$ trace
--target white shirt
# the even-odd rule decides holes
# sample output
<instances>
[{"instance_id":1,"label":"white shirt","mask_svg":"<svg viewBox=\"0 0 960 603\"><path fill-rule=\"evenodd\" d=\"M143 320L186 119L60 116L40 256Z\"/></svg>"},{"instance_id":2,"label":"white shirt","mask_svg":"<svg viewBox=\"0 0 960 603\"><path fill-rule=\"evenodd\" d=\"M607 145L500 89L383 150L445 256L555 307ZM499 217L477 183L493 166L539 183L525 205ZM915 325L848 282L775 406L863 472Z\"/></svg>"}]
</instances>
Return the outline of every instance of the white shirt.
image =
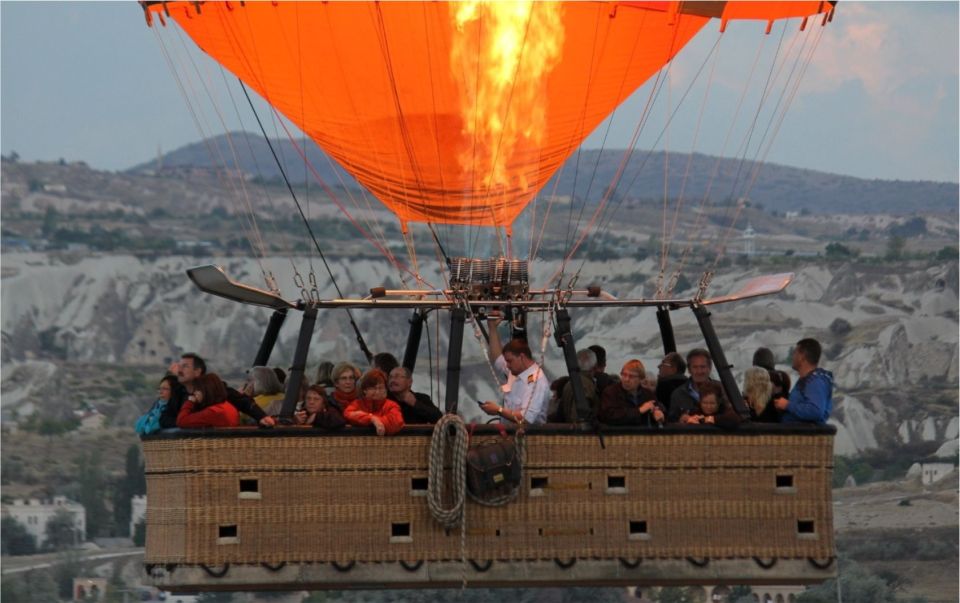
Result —
<instances>
[{"instance_id":1,"label":"white shirt","mask_svg":"<svg viewBox=\"0 0 960 603\"><path fill-rule=\"evenodd\" d=\"M550 393L549 382L542 369L535 363L518 375L514 376L508 369L504 358L500 354L493 365L506 379L506 383L501 387L503 396L503 406L508 409L522 412L525 422L533 424L541 424L546 423L549 397Z\"/></svg>"}]
</instances>

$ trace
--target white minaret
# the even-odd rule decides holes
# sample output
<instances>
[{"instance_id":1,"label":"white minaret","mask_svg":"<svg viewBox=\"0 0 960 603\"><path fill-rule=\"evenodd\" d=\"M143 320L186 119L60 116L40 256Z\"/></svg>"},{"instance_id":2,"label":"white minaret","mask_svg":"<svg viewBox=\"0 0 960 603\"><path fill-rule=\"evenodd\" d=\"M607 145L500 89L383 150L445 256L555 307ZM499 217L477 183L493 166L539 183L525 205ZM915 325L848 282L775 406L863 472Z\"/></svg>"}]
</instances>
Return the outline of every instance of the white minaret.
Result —
<instances>
[{"instance_id":1,"label":"white minaret","mask_svg":"<svg viewBox=\"0 0 960 603\"><path fill-rule=\"evenodd\" d=\"M748 221L748 225L741 238L744 240L744 254L748 257L753 257L755 254L755 241L756 233Z\"/></svg>"}]
</instances>

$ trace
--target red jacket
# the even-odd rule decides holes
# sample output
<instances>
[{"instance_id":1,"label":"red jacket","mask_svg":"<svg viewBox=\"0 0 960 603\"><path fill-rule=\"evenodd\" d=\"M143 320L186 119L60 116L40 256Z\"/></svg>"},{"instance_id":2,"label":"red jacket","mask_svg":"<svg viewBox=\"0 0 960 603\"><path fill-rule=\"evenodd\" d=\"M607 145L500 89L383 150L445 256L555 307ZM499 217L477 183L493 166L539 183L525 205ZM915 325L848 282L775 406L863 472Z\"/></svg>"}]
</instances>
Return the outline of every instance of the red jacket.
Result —
<instances>
[{"instance_id":1,"label":"red jacket","mask_svg":"<svg viewBox=\"0 0 960 603\"><path fill-rule=\"evenodd\" d=\"M177 417L176 425L180 428L223 427L233 427L239 425L239 414L236 408L226 401L208 406L194 413L195 402L188 400L183 405Z\"/></svg>"},{"instance_id":2,"label":"red jacket","mask_svg":"<svg viewBox=\"0 0 960 603\"><path fill-rule=\"evenodd\" d=\"M379 403L359 397L351 403L344 412L344 417L350 425L367 426L371 425L371 414L383 421L386 436L397 433L404 425L404 419L400 408L395 402L388 400Z\"/></svg>"}]
</instances>

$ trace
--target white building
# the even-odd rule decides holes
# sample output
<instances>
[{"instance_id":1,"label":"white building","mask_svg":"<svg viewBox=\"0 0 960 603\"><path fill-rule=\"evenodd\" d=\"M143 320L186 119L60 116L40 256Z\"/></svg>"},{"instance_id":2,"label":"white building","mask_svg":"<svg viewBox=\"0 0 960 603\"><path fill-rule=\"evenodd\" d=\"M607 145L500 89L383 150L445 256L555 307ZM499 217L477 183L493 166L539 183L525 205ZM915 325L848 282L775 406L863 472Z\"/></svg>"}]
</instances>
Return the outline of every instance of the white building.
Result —
<instances>
[{"instance_id":1,"label":"white building","mask_svg":"<svg viewBox=\"0 0 960 603\"><path fill-rule=\"evenodd\" d=\"M939 481L952 473L955 468L953 463L940 461L931 462L922 462L920 466L921 472L921 481L923 485L931 485Z\"/></svg>"},{"instance_id":2,"label":"white building","mask_svg":"<svg viewBox=\"0 0 960 603\"><path fill-rule=\"evenodd\" d=\"M3 504L3 514L12 518L21 523L36 540L38 547L43 545L46 538L46 528L49 521L58 511L65 510L73 516L78 543L86 540L85 510L83 506L62 496L57 496L50 500L28 499L15 499L12 504Z\"/></svg>"},{"instance_id":3,"label":"white building","mask_svg":"<svg viewBox=\"0 0 960 603\"><path fill-rule=\"evenodd\" d=\"M129 527L129 534L132 539L135 534L137 524L146 520L146 515L147 501L145 495L134 495L131 500L131 517Z\"/></svg>"}]
</instances>

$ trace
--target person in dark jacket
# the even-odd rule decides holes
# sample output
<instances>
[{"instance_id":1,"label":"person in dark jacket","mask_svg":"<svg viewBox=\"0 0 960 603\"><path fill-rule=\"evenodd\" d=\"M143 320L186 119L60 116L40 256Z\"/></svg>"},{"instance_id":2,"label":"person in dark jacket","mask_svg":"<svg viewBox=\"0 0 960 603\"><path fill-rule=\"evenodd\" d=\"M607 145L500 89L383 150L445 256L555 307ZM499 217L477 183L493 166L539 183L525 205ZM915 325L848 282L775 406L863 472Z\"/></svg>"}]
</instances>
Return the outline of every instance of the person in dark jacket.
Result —
<instances>
[{"instance_id":1,"label":"person in dark jacket","mask_svg":"<svg viewBox=\"0 0 960 603\"><path fill-rule=\"evenodd\" d=\"M676 352L669 352L663 358L658 366L658 376L655 390L657 402L664 408L668 410L673 391L686 383L686 379L685 374L687 366L682 356Z\"/></svg>"},{"instance_id":2,"label":"person in dark jacket","mask_svg":"<svg viewBox=\"0 0 960 603\"><path fill-rule=\"evenodd\" d=\"M716 426L729 429L739 425L742 419L725 399L722 388L718 383L708 382L701 385L699 389L700 398L696 408L689 412L683 414L678 423L688 425L703 424Z\"/></svg>"},{"instance_id":3,"label":"person in dark jacket","mask_svg":"<svg viewBox=\"0 0 960 603\"><path fill-rule=\"evenodd\" d=\"M668 411L668 422L673 423L678 422L683 414L691 413L696 409L700 399L700 391L703 385L710 383L718 384L720 383L710 378L712 367L712 358L706 349L696 348L688 352L686 359L688 372L690 376L684 385L676 388L671 395L670 405Z\"/></svg>"},{"instance_id":4,"label":"person in dark jacket","mask_svg":"<svg viewBox=\"0 0 960 603\"><path fill-rule=\"evenodd\" d=\"M427 394L412 391L413 380L411 371L407 367L398 366L389 371L388 384L388 398L394 401L399 405L405 424L434 424L442 417L442 413Z\"/></svg>"},{"instance_id":5,"label":"person in dark jacket","mask_svg":"<svg viewBox=\"0 0 960 603\"><path fill-rule=\"evenodd\" d=\"M161 428L171 428L177 426L177 418L181 408L188 397L195 389L195 380L206 373L206 363L199 355L192 353L187 353L182 355L179 362L175 362L169 367L168 373L178 376L179 386L175 387L170 399L160 419ZM271 427L275 425L275 420L266 414L264 410L258 407L252 397L246 395L233 388L226 387L226 400L238 411L251 417L260 425L266 427Z\"/></svg>"},{"instance_id":6,"label":"person in dark jacket","mask_svg":"<svg viewBox=\"0 0 960 603\"><path fill-rule=\"evenodd\" d=\"M613 425L634 425L653 426L663 423L665 414L663 407L656 402L654 393L642 386L645 375L645 368L640 360L633 359L625 363L620 373L620 381L608 385L601 394L599 418L602 423Z\"/></svg>"},{"instance_id":7,"label":"person in dark jacket","mask_svg":"<svg viewBox=\"0 0 960 603\"><path fill-rule=\"evenodd\" d=\"M345 426L346 422L341 413L336 407L329 403L324 387L317 385L311 385L306 392L303 408L294 412L294 419L297 425L307 425L326 430L338 430Z\"/></svg>"},{"instance_id":8,"label":"person in dark jacket","mask_svg":"<svg viewBox=\"0 0 960 603\"><path fill-rule=\"evenodd\" d=\"M780 416L772 401L772 385L768 369L758 366L752 366L745 371L743 391L743 399L749 409L751 420L756 422L773 423L780 422Z\"/></svg>"}]
</instances>

